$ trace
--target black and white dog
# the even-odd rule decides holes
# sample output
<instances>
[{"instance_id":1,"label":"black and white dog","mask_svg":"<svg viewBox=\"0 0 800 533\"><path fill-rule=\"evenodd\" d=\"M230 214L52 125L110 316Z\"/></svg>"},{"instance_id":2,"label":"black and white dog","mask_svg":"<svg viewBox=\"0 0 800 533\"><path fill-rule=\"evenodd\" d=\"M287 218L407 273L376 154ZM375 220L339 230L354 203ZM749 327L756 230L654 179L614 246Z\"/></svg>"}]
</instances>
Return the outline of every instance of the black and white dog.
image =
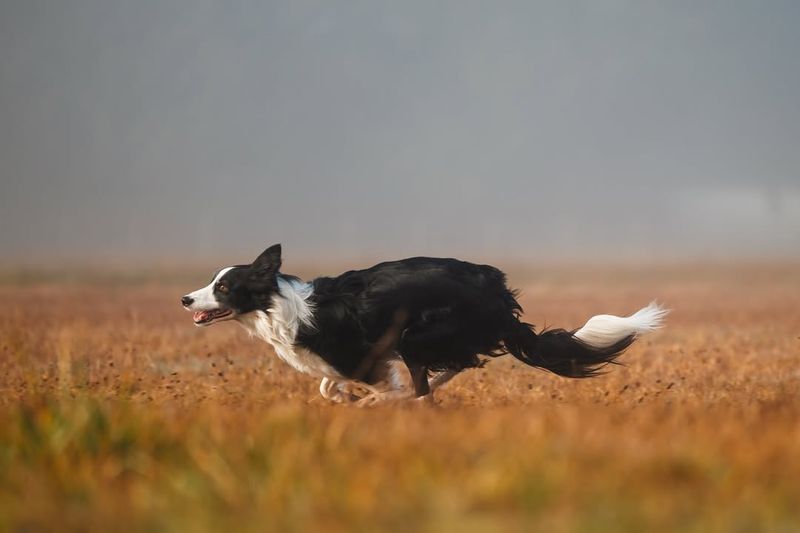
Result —
<instances>
[{"instance_id":1,"label":"black and white dog","mask_svg":"<svg viewBox=\"0 0 800 533\"><path fill-rule=\"evenodd\" d=\"M279 357L298 371L323 379L319 388L323 397L333 401L357 400L357 391L366 391L363 404L389 399L424 397L462 370L482 366L481 355L491 357L509 354L526 364L568 377L579 378L595 376L604 365L611 363L640 335L658 328L667 311L654 303L627 317L604 315L594 316L578 330L549 329L536 333L533 326L519 320L522 309L502 272L495 267L448 259L420 257L381 263L365 270L349 271L335 277L321 277L308 282L280 273L281 245L274 245L265 250L252 264L227 267L216 273L210 284L181 298L181 304L194 313L194 324L203 326L234 319L252 334L270 343ZM400 360L408 368L412 386L405 388L397 375Z\"/></svg>"}]
</instances>

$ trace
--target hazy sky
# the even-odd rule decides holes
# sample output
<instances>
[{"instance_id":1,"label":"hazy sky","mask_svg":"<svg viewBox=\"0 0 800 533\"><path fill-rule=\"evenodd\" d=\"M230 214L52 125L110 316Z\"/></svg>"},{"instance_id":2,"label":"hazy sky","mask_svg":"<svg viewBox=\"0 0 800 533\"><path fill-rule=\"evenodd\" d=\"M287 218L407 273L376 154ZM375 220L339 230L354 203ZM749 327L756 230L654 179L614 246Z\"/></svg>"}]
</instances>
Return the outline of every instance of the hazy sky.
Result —
<instances>
[{"instance_id":1,"label":"hazy sky","mask_svg":"<svg viewBox=\"0 0 800 533\"><path fill-rule=\"evenodd\" d=\"M283 242L286 254L313 256L504 253L535 258L568 255L792 254L800 252L800 1L631 2L292 2L175 0L0 0L0 245L7 260L46 256L207 257L223 252L255 252L270 242Z\"/></svg>"}]
</instances>

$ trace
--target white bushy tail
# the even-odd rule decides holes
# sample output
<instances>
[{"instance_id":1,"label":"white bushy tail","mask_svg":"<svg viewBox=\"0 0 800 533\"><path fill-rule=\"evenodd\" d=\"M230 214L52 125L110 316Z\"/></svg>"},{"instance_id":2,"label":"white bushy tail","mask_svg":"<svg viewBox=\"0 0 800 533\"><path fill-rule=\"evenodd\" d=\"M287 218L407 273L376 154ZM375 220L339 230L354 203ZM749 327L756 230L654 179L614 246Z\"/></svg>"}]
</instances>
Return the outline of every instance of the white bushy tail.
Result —
<instances>
[{"instance_id":1,"label":"white bushy tail","mask_svg":"<svg viewBox=\"0 0 800 533\"><path fill-rule=\"evenodd\" d=\"M598 315L589 319L585 325L573 334L579 340L595 348L607 348L630 336L639 336L660 328L663 324L664 317L670 312L655 302L651 302L648 306L627 317L621 317L610 315Z\"/></svg>"}]
</instances>

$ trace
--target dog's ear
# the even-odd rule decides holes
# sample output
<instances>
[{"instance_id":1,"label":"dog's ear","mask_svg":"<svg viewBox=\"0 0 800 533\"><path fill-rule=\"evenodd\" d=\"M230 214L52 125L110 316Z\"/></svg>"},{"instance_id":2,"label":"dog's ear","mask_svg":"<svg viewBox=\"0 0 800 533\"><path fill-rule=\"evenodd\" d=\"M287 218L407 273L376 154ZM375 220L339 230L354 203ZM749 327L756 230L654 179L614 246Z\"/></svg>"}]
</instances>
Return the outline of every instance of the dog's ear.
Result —
<instances>
[{"instance_id":1,"label":"dog's ear","mask_svg":"<svg viewBox=\"0 0 800 533\"><path fill-rule=\"evenodd\" d=\"M254 260L252 264L253 269L260 273L273 273L278 271L282 263L281 256L282 250L280 244L276 244L269 247Z\"/></svg>"}]
</instances>

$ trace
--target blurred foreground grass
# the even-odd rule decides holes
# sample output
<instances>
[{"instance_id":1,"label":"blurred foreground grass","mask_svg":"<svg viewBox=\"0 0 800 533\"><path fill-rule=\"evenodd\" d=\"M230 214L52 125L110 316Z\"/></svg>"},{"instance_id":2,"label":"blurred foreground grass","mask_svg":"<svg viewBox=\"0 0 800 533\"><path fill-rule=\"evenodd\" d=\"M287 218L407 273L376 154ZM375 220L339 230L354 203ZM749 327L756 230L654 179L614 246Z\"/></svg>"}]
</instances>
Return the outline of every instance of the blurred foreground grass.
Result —
<instances>
[{"instance_id":1,"label":"blurred foreground grass","mask_svg":"<svg viewBox=\"0 0 800 533\"><path fill-rule=\"evenodd\" d=\"M316 383L285 368L266 347L230 324L195 330L175 303L185 287L172 284L85 285L48 282L0 286L6 311L0 319L0 530L49 530L262 531L266 530L573 531L795 531L800 525L800 280L792 270L776 269L766 276L762 270L729 270L698 280L689 270L659 277L595 277L525 284L523 301L533 322L573 327L597 312L626 312L657 296L675 310L666 330L636 345L625 358L626 365L594 380L570 381L500 360L459 377L440 392L437 406L405 405L363 410L328 405L316 398Z\"/></svg>"},{"instance_id":2,"label":"blurred foreground grass","mask_svg":"<svg viewBox=\"0 0 800 533\"><path fill-rule=\"evenodd\" d=\"M320 529L463 530L528 530L532 527L559 530L626 531L669 529L704 531L793 530L797 525L800 504L796 406L766 404L744 410L730 406L710 410L701 420L670 409L650 409L621 414L594 407L564 407L560 413L534 414L518 408L468 409L383 408L363 413L297 405L271 406L243 413L212 406L182 408L136 405L129 402L80 398L31 402L6 410L1 417L0 480L0 513L5 527L28 529L129 529L210 530Z\"/></svg>"}]
</instances>

